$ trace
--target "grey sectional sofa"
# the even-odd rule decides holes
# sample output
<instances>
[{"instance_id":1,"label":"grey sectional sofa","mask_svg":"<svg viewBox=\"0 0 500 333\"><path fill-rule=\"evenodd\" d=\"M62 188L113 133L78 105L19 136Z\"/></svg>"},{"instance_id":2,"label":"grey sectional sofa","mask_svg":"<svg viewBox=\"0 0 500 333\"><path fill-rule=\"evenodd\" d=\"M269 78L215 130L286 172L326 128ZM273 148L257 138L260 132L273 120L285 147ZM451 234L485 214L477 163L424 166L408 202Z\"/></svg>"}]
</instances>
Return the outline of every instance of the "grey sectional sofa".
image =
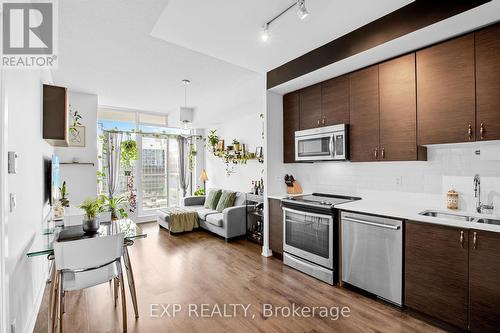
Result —
<instances>
[{"instance_id":1,"label":"grey sectional sofa","mask_svg":"<svg viewBox=\"0 0 500 333\"><path fill-rule=\"evenodd\" d=\"M221 213L216 210L204 208L205 196L193 196L185 197L183 203L186 208L193 209L198 213L200 226L205 229L221 236L227 241L232 238L238 237L246 234L246 208L245 204L246 200L245 193L237 192L234 206L229 208L224 209Z\"/></svg>"}]
</instances>

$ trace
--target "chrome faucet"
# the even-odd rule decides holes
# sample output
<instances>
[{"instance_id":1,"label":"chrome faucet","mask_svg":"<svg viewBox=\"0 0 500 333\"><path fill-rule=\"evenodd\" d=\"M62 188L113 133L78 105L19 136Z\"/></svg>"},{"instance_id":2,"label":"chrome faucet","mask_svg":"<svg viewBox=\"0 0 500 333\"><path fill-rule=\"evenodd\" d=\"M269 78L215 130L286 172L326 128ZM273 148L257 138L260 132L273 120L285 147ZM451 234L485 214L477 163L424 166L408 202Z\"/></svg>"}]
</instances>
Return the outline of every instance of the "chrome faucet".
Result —
<instances>
[{"instance_id":1,"label":"chrome faucet","mask_svg":"<svg viewBox=\"0 0 500 333\"><path fill-rule=\"evenodd\" d=\"M474 195L475 199L476 197L476 211L479 213L492 213L494 206L492 205L484 205L481 201L481 187L480 176L481 175L477 174L474 177L474 183L473 181L474 187L473 186Z\"/></svg>"}]
</instances>

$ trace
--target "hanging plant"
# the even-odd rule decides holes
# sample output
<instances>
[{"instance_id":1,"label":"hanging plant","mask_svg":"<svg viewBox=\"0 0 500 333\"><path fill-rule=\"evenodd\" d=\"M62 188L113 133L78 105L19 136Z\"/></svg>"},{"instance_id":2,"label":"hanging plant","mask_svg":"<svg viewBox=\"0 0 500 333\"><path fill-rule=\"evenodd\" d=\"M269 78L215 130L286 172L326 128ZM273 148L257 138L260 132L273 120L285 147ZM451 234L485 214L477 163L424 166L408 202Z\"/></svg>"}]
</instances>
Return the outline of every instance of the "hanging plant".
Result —
<instances>
[{"instance_id":1,"label":"hanging plant","mask_svg":"<svg viewBox=\"0 0 500 333\"><path fill-rule=\"evenodd\" d=\"M122 142L121 145L120 161L123 167L129 172L132 167L132 161L134 161L138 159L138 151L137 144L135 140L130 139Z\"/></svg>"},{"instance_id":2,"label":"hanging plant","mask_svg":"<svg viewBox=\"0 0 500 333\"><path fill-rule=\"evenodd\" d=\"M188 157L189 161L188 168L190 172L192 172L194 168L195 158L197 154L197 152L195 148L195 144L190 144L190 147Z\"/></svg>"}]
</instances>

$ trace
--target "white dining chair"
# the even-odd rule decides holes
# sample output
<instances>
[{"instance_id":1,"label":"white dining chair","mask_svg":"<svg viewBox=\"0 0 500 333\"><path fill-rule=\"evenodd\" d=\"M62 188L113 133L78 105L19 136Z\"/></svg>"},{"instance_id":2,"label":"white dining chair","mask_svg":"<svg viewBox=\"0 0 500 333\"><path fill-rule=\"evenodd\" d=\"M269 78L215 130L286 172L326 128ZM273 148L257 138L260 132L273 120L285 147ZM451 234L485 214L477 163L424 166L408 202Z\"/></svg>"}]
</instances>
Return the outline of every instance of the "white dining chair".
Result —
<instances>
[{"instance_id":1,"label":"white dining chair","mask_svg":"<svg viewBox=\"0 0 500 333\"><path fill-rule=\"evenodd\" d=\"M115 284L115 307L116 305L118 284L121 289L122 318L123 324L123 332L127 332L127 324L125 291L121 258L123 253L124 239L124 233L114 235L70 241L56 242L54 244L55 267L57 271L55 275L55 288L57 295L53 303L52 318L52 331L54 331L57 313L59 313L59 324L60 332L63 333L63 315L65 311L65 292L80 290L108 282L113 280ZM58 306L59 311L56 310Z\"/></svg>"}]
</instances>

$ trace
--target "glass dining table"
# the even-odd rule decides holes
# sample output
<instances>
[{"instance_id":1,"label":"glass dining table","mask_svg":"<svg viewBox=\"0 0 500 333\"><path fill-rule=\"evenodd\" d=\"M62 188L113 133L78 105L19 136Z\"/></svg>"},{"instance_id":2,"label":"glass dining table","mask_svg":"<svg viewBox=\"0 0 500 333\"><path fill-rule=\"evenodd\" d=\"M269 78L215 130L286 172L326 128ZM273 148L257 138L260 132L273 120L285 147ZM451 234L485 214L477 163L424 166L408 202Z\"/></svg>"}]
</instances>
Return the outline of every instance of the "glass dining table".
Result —
<instances>
[{"instance_id":1,"label":"glass dining table","mask_svg":"<svg viewBox=\"0 0 500 333\"><path fill-rule=\"evenodd\" d=\"M100 228L96 234L84 234L81 225L64 226L52 221L47 224L39 233L37 233L31 246L26 255L30 257L46 256L51 261L54 257L53 244L56 240L61 241L73 241L86 238L103 237L114 234L124 233L124 247L123 260L127 275L127 279L135 313L135 317L139 318L135 284L133 272L129 254L128 247L133 245L135 240L147 237L147 235L138 224L129 219L118 220L100 223ZM62 231L65 235L64 240L58 238ZM52 264L51 273L51 277L55 272L55 268Z\"/></svg>"}]
</instances>

